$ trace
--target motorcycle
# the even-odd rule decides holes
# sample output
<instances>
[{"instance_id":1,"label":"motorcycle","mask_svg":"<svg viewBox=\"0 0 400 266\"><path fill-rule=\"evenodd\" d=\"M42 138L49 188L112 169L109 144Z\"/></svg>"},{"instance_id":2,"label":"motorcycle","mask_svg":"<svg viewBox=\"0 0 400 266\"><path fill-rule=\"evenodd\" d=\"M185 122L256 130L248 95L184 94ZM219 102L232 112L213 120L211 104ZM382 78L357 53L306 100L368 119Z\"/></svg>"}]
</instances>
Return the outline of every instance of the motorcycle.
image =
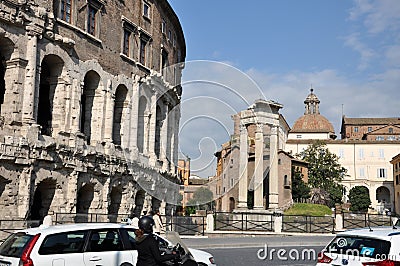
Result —
<instances>
[{"instance_id":1,"label":"motorcycle","mask_svg":"<svg viewBox=\"0 0 400 266\"><path fill-rule=\"evenodd\" d=\"M174 254L172 253L178 254L177 258L172 261L165 262L164 264L170 266L198 266L197 262L194 259L192 255L187 247L182 241L178 234L175 232L173 232L169 231L171 232L166 232L166 236L167 240L176 245L171 247L171 246L166 247L161 250L167 254Z\"/></svg>"}]
</instances>

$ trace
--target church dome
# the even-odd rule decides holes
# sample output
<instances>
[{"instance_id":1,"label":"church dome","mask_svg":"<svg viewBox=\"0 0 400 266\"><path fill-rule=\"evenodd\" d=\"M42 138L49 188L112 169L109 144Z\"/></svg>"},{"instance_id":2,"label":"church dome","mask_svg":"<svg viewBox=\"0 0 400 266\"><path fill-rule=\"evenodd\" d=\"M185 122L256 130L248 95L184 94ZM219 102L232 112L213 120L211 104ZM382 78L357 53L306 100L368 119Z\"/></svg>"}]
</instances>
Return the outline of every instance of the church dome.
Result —
<instances>
[{"instance_id":1,"label":"church dome","mask_svg":"<svg viewBox=\"0 0 400 266\"><path fill-rule=\"evenodd\" d=\"M300 132L304 133L309 132L334 133L334 128L327 118L319 114L305 114L296 120L291 130L292 133Z\"/></svg>"},{"instance_id":2,"label":"church dome","mask_svg":"<svg viewBox=\"0 0 400 266\"><path fill-rule=\"evenodd\" d=\"M290 132L293 133L331 133L331 135L334 135L334 128L327 118L320 114L319 109L319 105L320 101L317 96L313 93L313 89L311 89L311 93L307 97L304 102L305 106L305 110L304 115L297 119L292 128Z\"/></svg>"}]
</instances>

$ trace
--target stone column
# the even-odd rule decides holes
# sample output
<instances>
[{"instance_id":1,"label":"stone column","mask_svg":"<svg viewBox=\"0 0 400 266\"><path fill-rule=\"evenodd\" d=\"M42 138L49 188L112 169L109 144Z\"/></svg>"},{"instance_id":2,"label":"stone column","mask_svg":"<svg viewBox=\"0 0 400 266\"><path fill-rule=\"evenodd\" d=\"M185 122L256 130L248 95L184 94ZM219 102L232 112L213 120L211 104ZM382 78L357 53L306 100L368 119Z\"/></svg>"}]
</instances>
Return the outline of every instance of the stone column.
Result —
<instances>
[{"instance_id":1,"label":"stone column","mask_svg":"<svg viewBox=\"0 0 400 266\"><path fill-rule=\"evenodd\" d=\"M264 167L264 159L263 161L264 153L264 143L263 124L257 124L257 129L255 135L255 160L254 183L254 209L264 209L263 191Z\"/></svg>"},{"instance_id":2,"label":"stone column","mask_svg":"<svg viewBox=\"0 0 400 266\"><path fill-rule=\"evenodd\" d=\"M26 55L27 64L25 77L22 110L22 119L23 123L27 124L31 124L35 122L34 112L36 89L37 60L38 53L37 46L37 37L39 33L33 30L28 31L28 38L27 47L28 47Z\"/></svg>"},{"instance_id":3,"label":"stone column","mask_svg":"<svg viewBox=\"0 0 400 266\"><path fill-rule=\"evenodd\" d=\"M114 114L113 116L115 101L115 95L112 91L112 84L111 80L108 80L107 85L105 92L105 113L103 114L104 120L104 140L108 142L112 142L113 140L113 126Z\"/></svg>"},{"instance_id":4,"label":"stone column","mask_svg":"<svg viewBox=\"0 0 400 266\"><path fill-rule=\"evenodd\" d=\"M278 127L276 126L272 126L271 128L270 145L270 161L269 184L269 204L268 208L271 209L275 209L279 207L279 187L278 182L279 178L278 167Z\"/></svg>"},{"instance_id":5,"label":"stone column","mask_svg":"<svg viewBox=\"0 0 400 266\"><path fill-rule=\"evenodd\" d=\"M29 213L30 203L30 196L31 186L32 172L33 166L26 168L25 167L21 174L19 178L18 195L18 217L22 218L26 218L27 217Z\"/></svg>"},{"instance_id":6,"label":"stone column","mask_svg":"<svg viewBox=\"0 0 400 266\"><path fill-rule=\"evenodd\" d=\"M149 128L148 133L148 153L150 160L150 164L151 166L155 166L157 159L155 152L155 142L156 122L157 116L156 118L157 110L157 104L158 96L156 92L152 92L154 93L151 98L151 112Z\"/></svg>"},{"instance_id":7,"label":"stone column","mask_svg":"<svg viewBox=\"0 0 400 266\"><path fill-rule=\"evenodd\" d=\"M238 208L241 209L248 209L247 205L248 183L248 168L247 170L248 164L248 134L246 126L242 124L241 126L240 124L240 145L239 168L239 187Z\"/></svg>"},{"instance_id":8,"label":"stone column","mask_svg":"<svg viewBox=\"0 0 400 266\"><path fill-rule=\"evenodd\" d=\"M169 165L167 158L168 157L167 153L167 149L168 135L168 129L169 125L168 116L168 105L165 104L163 110L165 114L165 116L162 125L160 135L160 157L159 159L163 161L162 170L164 171L168 171Z\"/></svg>"},{"instance_id":9,"label":"stone column","mask_svg":"<svg viewBox=\"0 0 400 266\"><path fill-rule=\"evenodd\" d=\"M71 104L69 120L71 125L70 130L72 133L76 133L80 132L80 122L82 114L81 115L82 110L81 103L81 96L83 92L84 83L83 82L79 82L75 77L72 81L72 86L71 91L72 89L71 98Z\"/></svg>"},{"instance_id":10,"label":"stone column","mask_svg":"<svg viewBox=\"0 0 400 266\"><path fill-rule=\"evenodd\" d=\"M137 82L133 84L132 88L132 92L130 100L131 105L130 103L131 108L130 113L130 124L128 140L129 144L128 145L133 152L134 150L133 154L138 154L138 147L137 143L138 139L138 125L139 97L139 82Z\"/></svg>"},{"instance_id":11,"label":"stone column","mask_svg":"<svg viewBox=\"0 0 400 266\"><path fill-rule=\"evenodd\" d=\"M67 191L66 194L67 206L65 206L67 212L76 213L77 211L76 206L77 202L78 184L79 172L75 171L73 171L68 177Z\"/></svg>"},{"instance_id":12,"label":"stone column","mask_svg":"<svg viewBox=\"0 0 400 266\"><path fill-rule=\"evenodd\" d=\"M176 169L175 169L178 164L178 153L179 149L178 145L179 131L179 124L181 115L180 110L178 107L174 107L176 108L173 108L173 120L172 127L173 125L171 140L171 171L172 173L176 173Z\"/></svg>"}]
</instances>

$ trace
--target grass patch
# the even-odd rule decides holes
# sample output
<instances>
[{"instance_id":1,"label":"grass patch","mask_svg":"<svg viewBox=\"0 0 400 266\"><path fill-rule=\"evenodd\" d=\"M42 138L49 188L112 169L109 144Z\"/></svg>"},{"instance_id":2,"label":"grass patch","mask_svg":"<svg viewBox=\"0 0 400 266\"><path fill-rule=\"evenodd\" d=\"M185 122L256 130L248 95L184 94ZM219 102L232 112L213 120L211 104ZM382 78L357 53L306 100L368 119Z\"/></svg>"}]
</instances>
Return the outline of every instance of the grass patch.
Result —
<instances>
[{"instance_id":1,"label":"grass patch","mask_svg":"<svg viewBox=\"0 0 400 266\"><path fill-rule=\"evenodd\" d=\"M291 208L284 212L284 214L289 215L303 215L316 216L320 216L331 215L332 211L328 206L324 205L317 204L303 203L295 203Z\"/></svg>"}]
</instances>

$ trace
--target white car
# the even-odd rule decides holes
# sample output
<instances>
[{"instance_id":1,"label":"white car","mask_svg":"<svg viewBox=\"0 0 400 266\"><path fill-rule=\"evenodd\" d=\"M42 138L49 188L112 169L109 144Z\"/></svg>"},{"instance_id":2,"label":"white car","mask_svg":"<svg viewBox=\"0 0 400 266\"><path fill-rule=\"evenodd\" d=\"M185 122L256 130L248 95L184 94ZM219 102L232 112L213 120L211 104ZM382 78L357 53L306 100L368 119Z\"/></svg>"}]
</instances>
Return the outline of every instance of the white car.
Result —
<instances>
[{"instance_id":1,"label":"white car","mask_svg":"<svg viewBox=\"0 0 400 266\"><path fill-rule=\"evenodd\" d=\"M336 265L351 266L366 266L370 265L379 266L400 266L400 230L395 227L376 227L374 228L367 228L351 230L337 234L335 237L318 256L318 266Z\"/></svg>"},{"instance_id":2,"label":"white car","mask_svg":"<svg viewBox=\"0 0 400 266\"><path fill-rule=\"evenodd\" d=\"M108 266L136 266L137 252L134 248L135 228L129 225L109 223L83 223L81 224L72 224L32 228L18 231L9 236L0 246L0 266L97 266L101 265ZM206 252L194 249L189 249L193 257L199 265L213 265L213 256ZM160 245L163 241L170 243L167 239L160 238Z\"/></svg>"}]
</instances>

